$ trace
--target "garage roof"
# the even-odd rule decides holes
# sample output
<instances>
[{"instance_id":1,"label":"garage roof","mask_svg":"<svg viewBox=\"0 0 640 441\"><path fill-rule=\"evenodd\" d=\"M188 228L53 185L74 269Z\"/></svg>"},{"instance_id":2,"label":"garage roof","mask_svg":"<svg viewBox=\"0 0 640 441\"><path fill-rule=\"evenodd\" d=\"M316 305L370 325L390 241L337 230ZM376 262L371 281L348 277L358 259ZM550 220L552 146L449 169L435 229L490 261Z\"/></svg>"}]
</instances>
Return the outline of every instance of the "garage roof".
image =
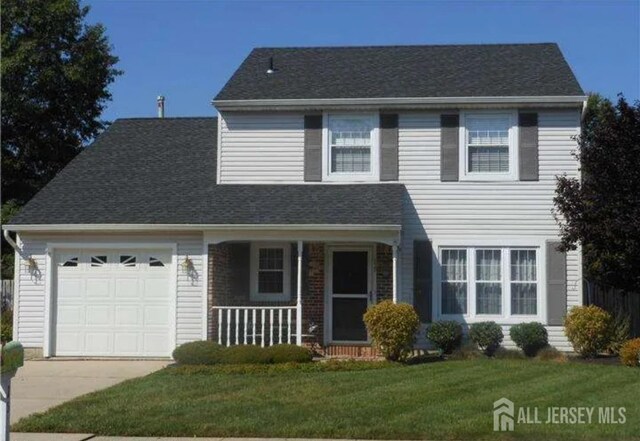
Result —
<instances>
[{"instance_id":1,"label":"garage roof","mask_svg":"<svg viewBox=\"0 0 640 441\"><path fill-rule=\"evenodd\" d=\"M118 119L28 203L11 221L11 225L112 224L261 224L400 225L404 187L398 184L342 185L216 185L217 118L212 118Z\"/></svg>"}]
</instances>

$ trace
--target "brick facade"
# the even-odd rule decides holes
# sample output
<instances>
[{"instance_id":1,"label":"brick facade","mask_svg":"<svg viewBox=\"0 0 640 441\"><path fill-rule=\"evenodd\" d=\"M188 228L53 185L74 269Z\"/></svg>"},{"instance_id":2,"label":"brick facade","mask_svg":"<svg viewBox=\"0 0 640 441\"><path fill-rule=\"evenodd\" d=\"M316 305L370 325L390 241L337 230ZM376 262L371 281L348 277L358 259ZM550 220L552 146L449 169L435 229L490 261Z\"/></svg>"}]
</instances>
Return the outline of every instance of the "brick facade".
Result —
<instances>
[{"instance_id":1,"label":"brick facade","mask_svg":"<svg viewBox=\"0 0 640 441\"><path fill-rule=\"evenodd\" d=\"M392 263L393 255L392 247L384 244L376 244L376 266L375 270L377 303L384 300L391 300L393 296L393 279L392 275L393 265Z\"/></svg>"},{"instance_id":2,"label":"brick facade","mask_svg":"<svg viewBox=\"0 0 640 441\"><path fill-rule=\"evenodd\" d=\"M287 302L255 302L250 299L248 282L249 276L248 243L223 243L209 246L208 275L208 324L208 339L218 340L218 319L217 312L211 310L211 306L272 306L295 305L296 300L295 289L292 290L291 300ZM302 289L303 333L308 335L310 324L317 325L312 337L304 337L304 343L323 345L324 339L325 287L325 243L313 242L304 244L303 259ZM392 298L392 247L378 243L375 248L375 276L377 297L378 301ZM363 349L347 351L350 356L372 356L371 351ZM294 288L297 269L295 251L292 255L292 282ZM327 355L347 355L343 349L327 349Z\"/></svg>"},{"instance_id":3,"label":"brick facade","mask_svg":"<svg viewBox=\"0 0 640 441\"><path fill-rule=\"evenodd\" d=\"M302 306L303 316L303 333L308 333L308 328L313 322L317 327L313 337L305 339L305 343L316 343L322 345L324 340L324 316L325 304L324 300L325 292L324 288L325 282L325 247L323 243L309 243L308 247L306 267L307 268L306 281L306 292L303 292Z\"/></svg>"},{"instance_id":4,"label":"brick facade","mask_svg":"<svg viewBox=\"0 0 640 441\"><path fill-rule=\"evenodd\" d=\"M214 311L210 308L215 305L226 305L231 300L230 273L230 266L229 262L230 244L223 243L223 244L210 245L208 251L208 287L207 291L208 297L207 301L208 307L208 331L207 335L208 339L216 339L214 333Z\"/></svg>"}]
</instances>

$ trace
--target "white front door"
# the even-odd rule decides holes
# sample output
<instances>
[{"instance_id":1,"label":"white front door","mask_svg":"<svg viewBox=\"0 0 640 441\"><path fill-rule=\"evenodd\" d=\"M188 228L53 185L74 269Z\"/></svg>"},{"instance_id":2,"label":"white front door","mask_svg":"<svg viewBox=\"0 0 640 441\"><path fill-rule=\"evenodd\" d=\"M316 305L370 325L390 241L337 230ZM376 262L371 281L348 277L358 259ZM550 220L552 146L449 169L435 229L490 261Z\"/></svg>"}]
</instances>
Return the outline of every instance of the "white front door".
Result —
<instances>
[{"instance_id":1,"label":"white front door","mask_svg":"<svg viewBox=\"0 0 640 441\"><path fill-rule=\"evenodd\" d=\"M65 250L55 253L56 276L54 301L55 333L53 337L53 356L169 356L172 349L170 345L171 313L172 289L170 281L171 267L171 250L124 249L120 250L104 249L84 250Z\"/></svg>"},{"instance_id":2,"label":"white front door","mask_svg":"<svg viewBox=\"0 0 640 441\"><path fill-rule=\"evenodd\" d=\"M373 247L329 247L328 252L328 278L327 282L328 304L328 322L327 333L329 342L348 343L367 342L369 338L363 320L363 316L369 305L375 301L373 290L372 265Z\"/></svg>"}]
</instances>

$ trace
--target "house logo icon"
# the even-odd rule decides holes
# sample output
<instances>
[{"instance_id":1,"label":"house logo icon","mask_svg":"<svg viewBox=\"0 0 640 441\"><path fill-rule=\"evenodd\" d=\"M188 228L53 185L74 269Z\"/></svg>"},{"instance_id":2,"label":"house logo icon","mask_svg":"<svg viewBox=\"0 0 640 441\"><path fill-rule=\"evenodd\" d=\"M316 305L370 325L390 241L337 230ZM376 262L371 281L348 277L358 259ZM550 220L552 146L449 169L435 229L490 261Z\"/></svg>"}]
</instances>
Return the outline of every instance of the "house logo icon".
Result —
<instances>
[{"instance_id":1,"label":"house logo icon","mask_svg":"<svg viewBox=\"0 0 640 441\"><path fill-rule=\"evenodd\" d=\"M494 408L493 415L493 431L514 431L514 403L506 398L502 398L494 402L493 407Z\"/></svg>"}]
</instances>

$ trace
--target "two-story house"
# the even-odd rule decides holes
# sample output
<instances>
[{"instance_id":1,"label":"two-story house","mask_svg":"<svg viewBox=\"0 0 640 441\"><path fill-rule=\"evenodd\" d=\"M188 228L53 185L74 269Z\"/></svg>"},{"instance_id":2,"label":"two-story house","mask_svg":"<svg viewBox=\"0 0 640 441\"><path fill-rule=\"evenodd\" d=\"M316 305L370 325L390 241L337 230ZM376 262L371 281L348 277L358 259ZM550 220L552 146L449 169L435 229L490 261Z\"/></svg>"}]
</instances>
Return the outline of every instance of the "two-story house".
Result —
<instances>
[{"instance_id":1,"label":"two-story house","mask_svg":"<svg viewBox=\"0 0 640 441\"><path fill-rule=\"evenodd\" d=\"M4 233L16 232L15 339L47 356L169 356L177 344L208 338L227 344L319 343L331 355L362 355L368 352L368 336L361 317L368 306L383 299L414 304L423 323L447 319L470 323L493 319L507 329L514 323L536 321L546 324L552 345L570 351L562 325L568 307L581 304L581 252L558 252L559 231L552 212L557 174L578 175L578 163L572 155L586 97L556 44L290 48L255 48L213 100L218 118L118 119L12 219ZM417 344L426 344L423 332Z\"/></svg>"}]
</instances>

